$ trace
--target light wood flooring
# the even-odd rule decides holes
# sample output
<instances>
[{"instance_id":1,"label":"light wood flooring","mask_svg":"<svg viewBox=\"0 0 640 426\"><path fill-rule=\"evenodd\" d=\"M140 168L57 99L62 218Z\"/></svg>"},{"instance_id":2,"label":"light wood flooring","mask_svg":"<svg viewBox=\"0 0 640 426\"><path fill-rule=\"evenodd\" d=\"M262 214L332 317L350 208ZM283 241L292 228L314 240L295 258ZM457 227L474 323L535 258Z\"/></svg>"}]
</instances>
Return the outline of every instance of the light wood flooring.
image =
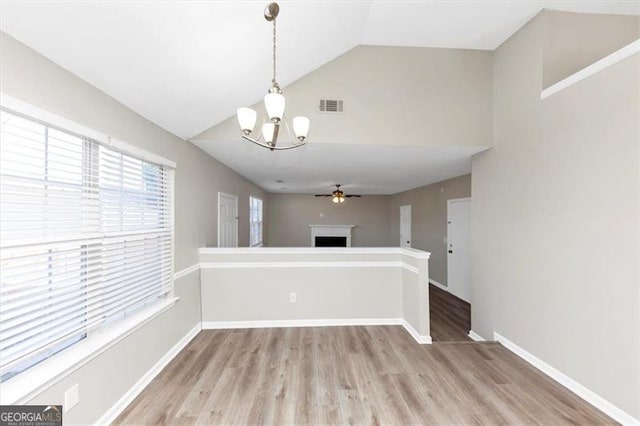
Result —
<instances>
[{"instance_id":1,"label":"light wood flooring","mask_svg":"<svg viewBox=\"0 0 640 426\"><path fill-rule=\"evenodd\" d=\"M117 419L116 424L297 424L534 424L595 424L612 423L610 419L497 343L443 343L419 346L401 326L345 327L257 329L202 331L150 384Z\"/></svg>"},{"instance_id":2,"label":"light wood flooring","mask_svg":"<svg viewBox=\"0 0 640 426\"><path fill-rule=\"evenodd\" d=\"M431 284L430 283L429 288L430 318L430 334L434 342L473 341L467 336L471 327L471 308L470 304L459 298Z\"/></svg>"}]
</instances>

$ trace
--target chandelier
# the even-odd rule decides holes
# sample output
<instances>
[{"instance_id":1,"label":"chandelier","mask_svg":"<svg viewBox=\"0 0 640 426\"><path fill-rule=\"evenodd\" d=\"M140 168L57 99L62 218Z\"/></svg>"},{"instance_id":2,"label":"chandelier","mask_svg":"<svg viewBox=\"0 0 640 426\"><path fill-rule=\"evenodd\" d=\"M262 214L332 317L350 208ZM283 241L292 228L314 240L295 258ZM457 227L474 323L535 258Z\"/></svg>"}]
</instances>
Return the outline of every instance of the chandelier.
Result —
<instances>
[{"instance_id":1,"label":"chandelier","mask_svg":"<svg viewBox=\"0 0 640 426\"><path fill-rule=\"evenodd\" d=\"M279 11L278 3L271 3L265 8L264 17L269 22L273 22L273 72L272 85L264 99L265 107L269 120L262 124L261 134L256 138L252 137L257 117L256 111L250 108L242 107L237 110L237 119L243 134L243 138L260 146L272 150L285 150L299 147L305 144L310 125L310 121L307 117L299 116L294 117L292 121L295 139L291 137L291 131L284 117L285 100L276 78L276 21ZM281 125L285 128L291 141L286 145L277 146Z\"/></svg>"}]
</instances>

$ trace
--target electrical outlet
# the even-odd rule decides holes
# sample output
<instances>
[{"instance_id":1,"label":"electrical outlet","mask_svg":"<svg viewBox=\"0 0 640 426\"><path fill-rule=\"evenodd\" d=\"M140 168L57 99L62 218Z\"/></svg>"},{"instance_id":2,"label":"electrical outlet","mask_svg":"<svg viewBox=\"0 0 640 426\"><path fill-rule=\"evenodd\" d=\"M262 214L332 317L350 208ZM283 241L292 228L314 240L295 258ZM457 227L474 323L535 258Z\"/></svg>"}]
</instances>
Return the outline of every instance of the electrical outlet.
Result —
<instances>
[{"instance_id":1,"label":"electrical outlet","mask_svg":"<svg viewBox=\"0 0 640 426\"><path fill-rule=\"evenodd\" d=\"M73 408L73 407L79 403L79 384L75 384L64 393L64 412L66 412Z\"/></svg>"},{"instance_id":2,"label":"electrical outlet","mask_svg":"<svg viewBox=\"0 0 640 426\"><path fill-rule=\"evenodd\" d=\"M289 302L292 303L296 303L296 294L297 293L294 292L290 293L289 298Z\"/></svg>"}]
</instances>

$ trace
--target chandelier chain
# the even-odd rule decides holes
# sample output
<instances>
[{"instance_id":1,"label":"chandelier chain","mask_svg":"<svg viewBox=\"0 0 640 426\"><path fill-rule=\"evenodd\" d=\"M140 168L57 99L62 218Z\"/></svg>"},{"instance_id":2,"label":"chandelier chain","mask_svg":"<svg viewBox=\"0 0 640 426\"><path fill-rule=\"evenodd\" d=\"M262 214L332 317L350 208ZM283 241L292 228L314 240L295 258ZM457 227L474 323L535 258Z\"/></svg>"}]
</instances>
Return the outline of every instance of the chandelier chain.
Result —
<instances>
[{"instance_id":1,"label":"chandelier chain","mask_svg":"<svg viewBox=\"0 0 640 426\"><path fill-rule=\"evenodd\" d=\"M273 75L272 82L273 86L277 86L276 75L276 18L274 18L273 21Z\"/></svg>"}]
</instances>

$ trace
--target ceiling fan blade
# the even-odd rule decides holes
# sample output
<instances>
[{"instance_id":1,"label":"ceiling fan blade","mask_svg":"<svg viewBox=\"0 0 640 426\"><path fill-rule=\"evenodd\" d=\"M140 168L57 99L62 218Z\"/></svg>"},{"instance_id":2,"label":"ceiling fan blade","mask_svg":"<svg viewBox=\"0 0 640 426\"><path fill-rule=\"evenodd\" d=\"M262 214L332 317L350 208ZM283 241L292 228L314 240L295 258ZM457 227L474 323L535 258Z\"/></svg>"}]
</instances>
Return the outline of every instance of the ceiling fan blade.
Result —
<instances>
[{"instance_id":1,"label":"ceiling fan blade","mask_svg":"<svg viewBox=\"0 0 640 426\"><path fill-rule=\"evenodd\" d=\"M353 194L349 194L347 195L344 196L348 198L354 197L358 197L357 198L363 197L361 195Z\"/></svg>"},{"instance_id":2,"label":"ceiling fan blade","mask_svg":"<svg viewBox=\"0 0 640 426\"><path fill-rule=\"evenodd\" d=\"M329 197L333 195L334 194L316 194L315 197Z\"/></svg>"}]
</instances>

